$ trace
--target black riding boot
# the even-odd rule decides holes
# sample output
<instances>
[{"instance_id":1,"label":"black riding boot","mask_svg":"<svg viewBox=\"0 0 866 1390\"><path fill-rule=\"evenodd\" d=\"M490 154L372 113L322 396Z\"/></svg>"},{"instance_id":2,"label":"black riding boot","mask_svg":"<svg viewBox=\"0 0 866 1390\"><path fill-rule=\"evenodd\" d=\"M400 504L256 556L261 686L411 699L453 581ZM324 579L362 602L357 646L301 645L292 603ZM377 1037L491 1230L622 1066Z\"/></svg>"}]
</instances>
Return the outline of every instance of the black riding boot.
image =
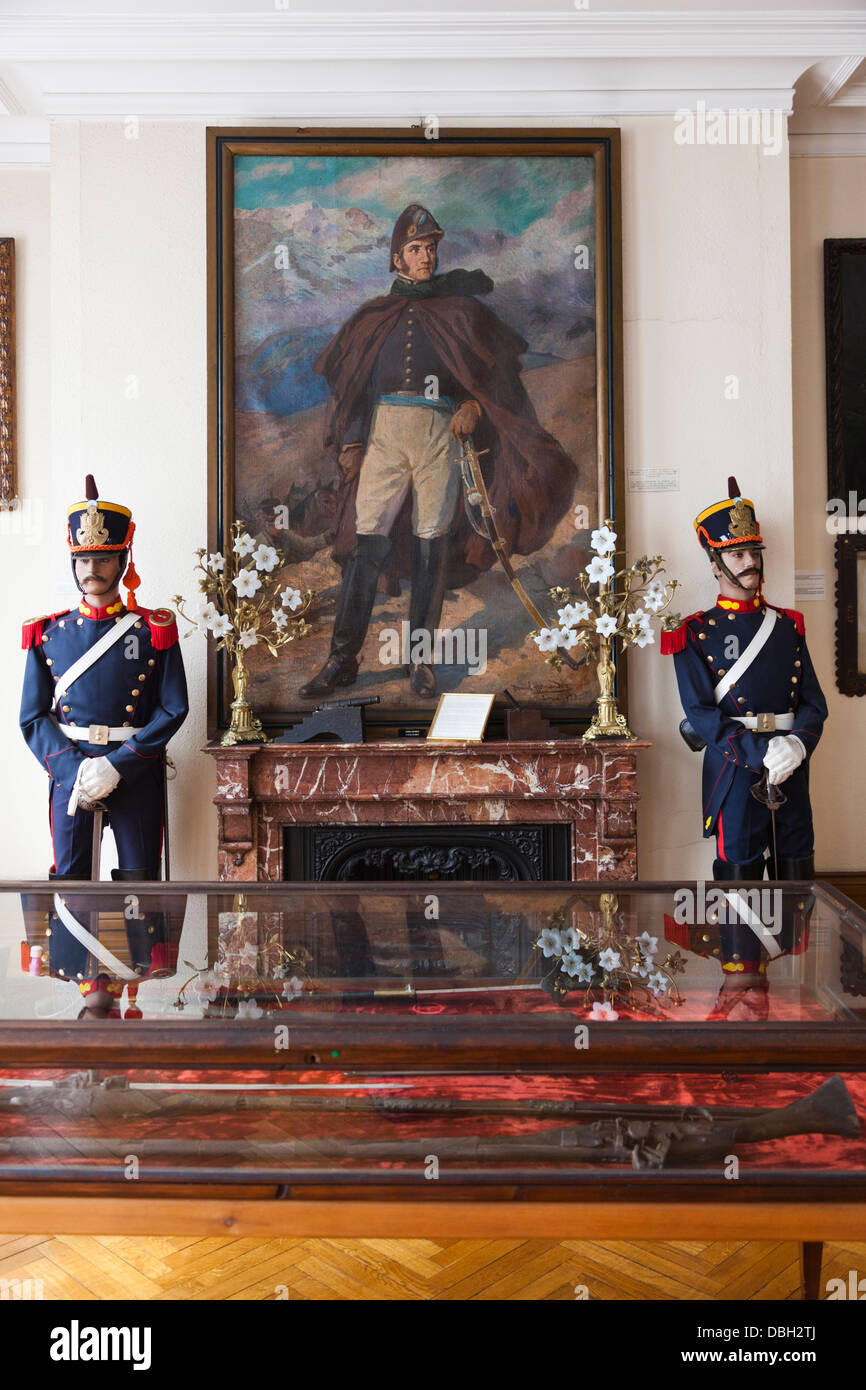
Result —
<instances>
[{"instance_id":1,"label":"black riding boot","mask_svg":"<svg viewBox=\"0 0 866 1390\"><path fill-rule=\"evenodd\" d=\"M135 916L127 915L127 907L134 907L130 899L135 895L130 895L125 903L124 917L131 967L142 974L151 968L155 946L164 947L169 939L168 922L165 912L141 912L137 900L134 904ZM115 882L139 882L158 881L157 873L145 868L135 869L113 869L110 874Z\"/></svg>"},{"instance_id":2,"label":"black riding boot","mask_svg":"<svg viewBox=\"0 0 866 1390\"><path fill-rule=\"evenodd\" d=\"M787 857L779 855L779 872L778 876L780 880L812 880L814 876L814 855L797 858Z\"/></svg>"},{"instance_id":3,"label":"black riding boot","mask_svg":"<svg viewBox=\"0 0 866 1390\"><path fill-rule=\"evenodd\" d=\"M375 534L358 536L356 547L344 569L338 600L330 653L321 671L298 692L301 699L315 699L331 693L335 687L352 685L356 680L358 669L358 656L366 635L375 598L379 575L390 553L391 543L390 538Z\"/></svg>"},{"instance_id":4,"label":"black riding boot","mask_svg":"<svg viewBox=\"0 0 866 1390\"><path fill-rule=\"evenodd\" d=\"M718 859L714 859L713 872L713 877L715 881L763 880L766 861L762 855L747 863L737 864Z\"/></svg>"},{"instance_id":5,"label":"black riding boot","mask_svg":"<svg viewBox=\"0 0 866 1390\"><path fill-rule=\"evenodd\" d=\"M435 631L440 620L445 588L445 576L450 538L446 535L427 539L413 536L410 611L410 641L414 642L418 630L429 632L430 646L432 653ZM410 662L409 669L410 686L415 694L425 698L435 697L437 691L436 675L428 663Z\"/></svg>"}]
</instances>

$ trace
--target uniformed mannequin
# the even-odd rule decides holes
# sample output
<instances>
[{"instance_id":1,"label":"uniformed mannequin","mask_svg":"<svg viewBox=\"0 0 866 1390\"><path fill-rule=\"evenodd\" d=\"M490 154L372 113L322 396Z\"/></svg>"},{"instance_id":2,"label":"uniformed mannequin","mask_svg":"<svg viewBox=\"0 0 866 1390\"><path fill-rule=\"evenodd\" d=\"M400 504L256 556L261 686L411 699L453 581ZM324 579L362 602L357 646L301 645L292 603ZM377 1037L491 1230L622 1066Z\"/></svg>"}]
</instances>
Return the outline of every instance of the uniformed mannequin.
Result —
<instances>
[{"instance_id":1,"label":"uniformed mannequin","mask_svg":"<svg viewBox=\"0 0 866 1390\"><path fill-rule=\"evenodd\" d=\"M766 773L770 785L783 785L786 802L774 813L779 864L768 863L770 878L811 879L814 874L814 838L807 769L827 715L827 706L807 649L803 614L768 604L762 594L764 545L752 502L740 496L736 480L730 478L729 497L706 508L693 522L700 542L708 555L720 591L714 607L688 616L675 631L662 634L661 652L673 654L680 695L688 722L705 744L703 771L703 836L716 835L715 879L762 879L768 850L772 856L771 811L751 795L751 788ZM763 645L749 648L759 633Z\"/></svg>"},{"instance_id":2,"label":"uniformed mannequin","mask_svg":"<svg viewBox=\"0 0 866 1390\"><path fill-rule=\"evenodd\" d=\"M186 683L174 616L168 609L139 609L134 592L140 583L130 557L135 526L128 508L99 500L93 477L87 476L85 500L68 508L68 539L75 582L83 597L77 607L30 620L23 627L22 644L27 653L20 721L25 740L49 777L49 817L54 858L49 878L88 880L92 871L94 803L101 805L114 836L119 866L111 875L118 880L155 880L159 878L164 806L163 758L168 741L185 720L188 710ZM55 917L50 939L51 973L83 979L91 946ZM163 929L154 916L126 920L130 951L137 964L146 969ZM119 586L126 569L127 603L120 599Z\"/></svg>"}]
</instances>

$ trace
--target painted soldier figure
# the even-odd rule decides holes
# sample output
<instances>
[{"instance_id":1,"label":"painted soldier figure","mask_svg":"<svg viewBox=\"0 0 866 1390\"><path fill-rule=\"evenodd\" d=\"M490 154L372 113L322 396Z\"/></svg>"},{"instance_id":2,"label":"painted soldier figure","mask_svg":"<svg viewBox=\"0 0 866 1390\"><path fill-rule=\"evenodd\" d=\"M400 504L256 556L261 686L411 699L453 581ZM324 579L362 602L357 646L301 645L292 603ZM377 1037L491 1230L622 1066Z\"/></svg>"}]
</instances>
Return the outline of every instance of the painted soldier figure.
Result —
<instances>
[{"instance_id":1,"label":"painted soldier figure","mask_svg":"<svg viewBox=\"0 0 866 1390\"><path fill-rule=\"evenodd\" d=\"M23 736L49 777L49 819L54 859L49 879L91 879L94 850L94 807L102 811L114 834L119 867L111 873L116 880L158 880L164 823L164 759L166 745L188 714L187 690L175 619L170 609L139 609L134 593L140 582L132 561L133 519L126 507L100 500L92 477L87 476L84 500L68 508L68 540L75 582L82 596L78 606L25 622L21 642L27 654L20 718ZM101 959L90 935L62 899L50 930L51 974L82 980L90 953ZM138 971L149 968L153 947L164 933L156 920L132 917L126 922L130 956ZM118 594L122 575L128 591L125 605Z\"/></svg>"},{"instance_id":2,"label":"painted soldier figure","mask_svg":"<svg viewBox=\"0 0 866 1390\"><path fill-rule=\"evenodd\" d=\"M520 357L528 344L477 298L491 292L494 284L482 270L435 274L443 229L427 209L414 202L401 213L391 235L389 270L397 275L389 293L368 301L350 318L316 360L314 369L325 377L331 391L325 444L336 447L343 480L339 499L334 557L343 569L330 654L322 670L299 693L313 699L355 682L380 576L388 566L392 593L399 593L399 577L411 576L410 630L432 632L439 622L445 589L468 584L496 561L491 546L473 531L461 505L461 442L472 435L484 457L485 478L501 536L512 553L529 554L544 545L570 504L576 479L575 466L555 439L540 426L520 376ZM436 695L436 677L428 663L411 661L408 673L412 690L422 698Z\"/></svg>"},{"instance_id":3,"label":"painted soldier figure","mask_svg":"<svg viewBox=\"0 0 866 1390\"><path fill-rule=\"evenodd\" d=\"M706 508L693 522L700 543L707 553L720 590L715 607L689 615L674 631L661 634L661 652L673 654L680 696L687 719L682 730L691 747L705 746L703 770L703 836L716 835L715 879L762 879L769 849L771 879L811 879L814 873L814 834L808 782L809 760L821 734L828 709L806 645L803 614L767 603L762 594L764 545L752 502L740 496L736 480L730 478L729 497ZM778 863L773 863L771 810L751 792L761 778L770 789L784 784L784 801L774 813ZM747 940L755 936L745 927Z\"/></svg>"}]
</instances>

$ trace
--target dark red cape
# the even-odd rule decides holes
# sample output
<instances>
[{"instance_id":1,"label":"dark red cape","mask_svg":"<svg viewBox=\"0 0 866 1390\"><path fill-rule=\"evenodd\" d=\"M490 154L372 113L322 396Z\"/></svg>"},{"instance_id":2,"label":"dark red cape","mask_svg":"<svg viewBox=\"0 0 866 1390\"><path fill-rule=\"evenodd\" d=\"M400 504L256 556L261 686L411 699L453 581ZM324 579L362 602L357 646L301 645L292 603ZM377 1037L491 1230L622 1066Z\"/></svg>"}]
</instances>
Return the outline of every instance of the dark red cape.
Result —
<instances>
[{"instance_id":1,"label":"dark red cape","mask_svg":"<svg viewBox=\"0 0 866 1390\"><path fill-rule=\"evenodd\" d=\"M414 311L445 366L484 412L474 437L477 450L489 450L481 463L499 531L511 553L531 554L547 542L572 501L577 475L576 465L559 444L540 424L521 380L519 356L528 348L524 340L472 295L450 294L412 299ZM339 448L348 424L370 381L376 357L406 304L405 297L390 294L368 301L349 319L315 361L314 369L325 377L331 391L325 433L325 445ZM452 531L448 577L448 587L463 586L496 562L491 545L473 531L461 503ZM355 479L341 486L334 556L341 564L355 546ZM408 499L393 528L392 580L409 573L410 504Z\"/></svg>"}]
</instances>

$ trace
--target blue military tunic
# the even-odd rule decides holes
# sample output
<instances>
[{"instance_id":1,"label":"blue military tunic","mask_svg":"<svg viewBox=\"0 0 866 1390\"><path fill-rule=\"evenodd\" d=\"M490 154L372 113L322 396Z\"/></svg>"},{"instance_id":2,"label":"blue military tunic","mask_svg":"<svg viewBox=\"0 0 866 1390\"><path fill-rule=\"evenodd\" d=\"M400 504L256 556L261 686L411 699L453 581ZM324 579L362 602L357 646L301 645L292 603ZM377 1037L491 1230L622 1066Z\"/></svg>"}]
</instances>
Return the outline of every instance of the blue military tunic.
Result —
<instances>
[{"instance_id":1,"label":"blue military tunic","mask_svg":"<svg viewBox=\"0 0 866 1390\"><path fill-rule=\"evenodd\" d=\"M28 651L19 723L27 743L49 775L49 809L55 859L53 875L89 879L92 847L92 813L82 810L69 817L66 807L82 758L106 756L122 778L106 800L107 818L115 837L121 871L141 871L141 878L157 878L162 834L162 760L166 745L188 714L187 688L174 615L167 609L141 610L133 626L72 684L58 707L54 707L55 687L60 677L127 612L121 601L100 609L83 600L78 607L25 623L21 645ZM72 741L61 731L63 726L105 726L119 736L126 727L137 732L102 743L86 739Z\"/></svg>"},{"instance_id":2,"label":"blue military tunic","mask_svg":"<svg viewBox=\"0 0 866 1390\"><path fill-rule=\"evenodd\" d=\"M673 655L680 696L688 721L706 743L702 777L704 837L717 834L719 857L739 865L751 862L769 846L769 812L750 795L750 788L763 773L763 760L770 738L792 734L801 740L808 756L781 786L788 802L775 813L779 856L802 858L812 854L814 841L808 787L808 764L827 716L827 706L807 649L802 613L769 605L761 596L742 600L719 597L714 608L688 616L676 630L662 634L661 651ZM748 646L762 624L767 607L778 614L770 636L752 663L717 705L713 689ZM736 722L736 716L756 716L763 713L793 714L792 728L760 733Z\"/></svg>"}]
</instances>

